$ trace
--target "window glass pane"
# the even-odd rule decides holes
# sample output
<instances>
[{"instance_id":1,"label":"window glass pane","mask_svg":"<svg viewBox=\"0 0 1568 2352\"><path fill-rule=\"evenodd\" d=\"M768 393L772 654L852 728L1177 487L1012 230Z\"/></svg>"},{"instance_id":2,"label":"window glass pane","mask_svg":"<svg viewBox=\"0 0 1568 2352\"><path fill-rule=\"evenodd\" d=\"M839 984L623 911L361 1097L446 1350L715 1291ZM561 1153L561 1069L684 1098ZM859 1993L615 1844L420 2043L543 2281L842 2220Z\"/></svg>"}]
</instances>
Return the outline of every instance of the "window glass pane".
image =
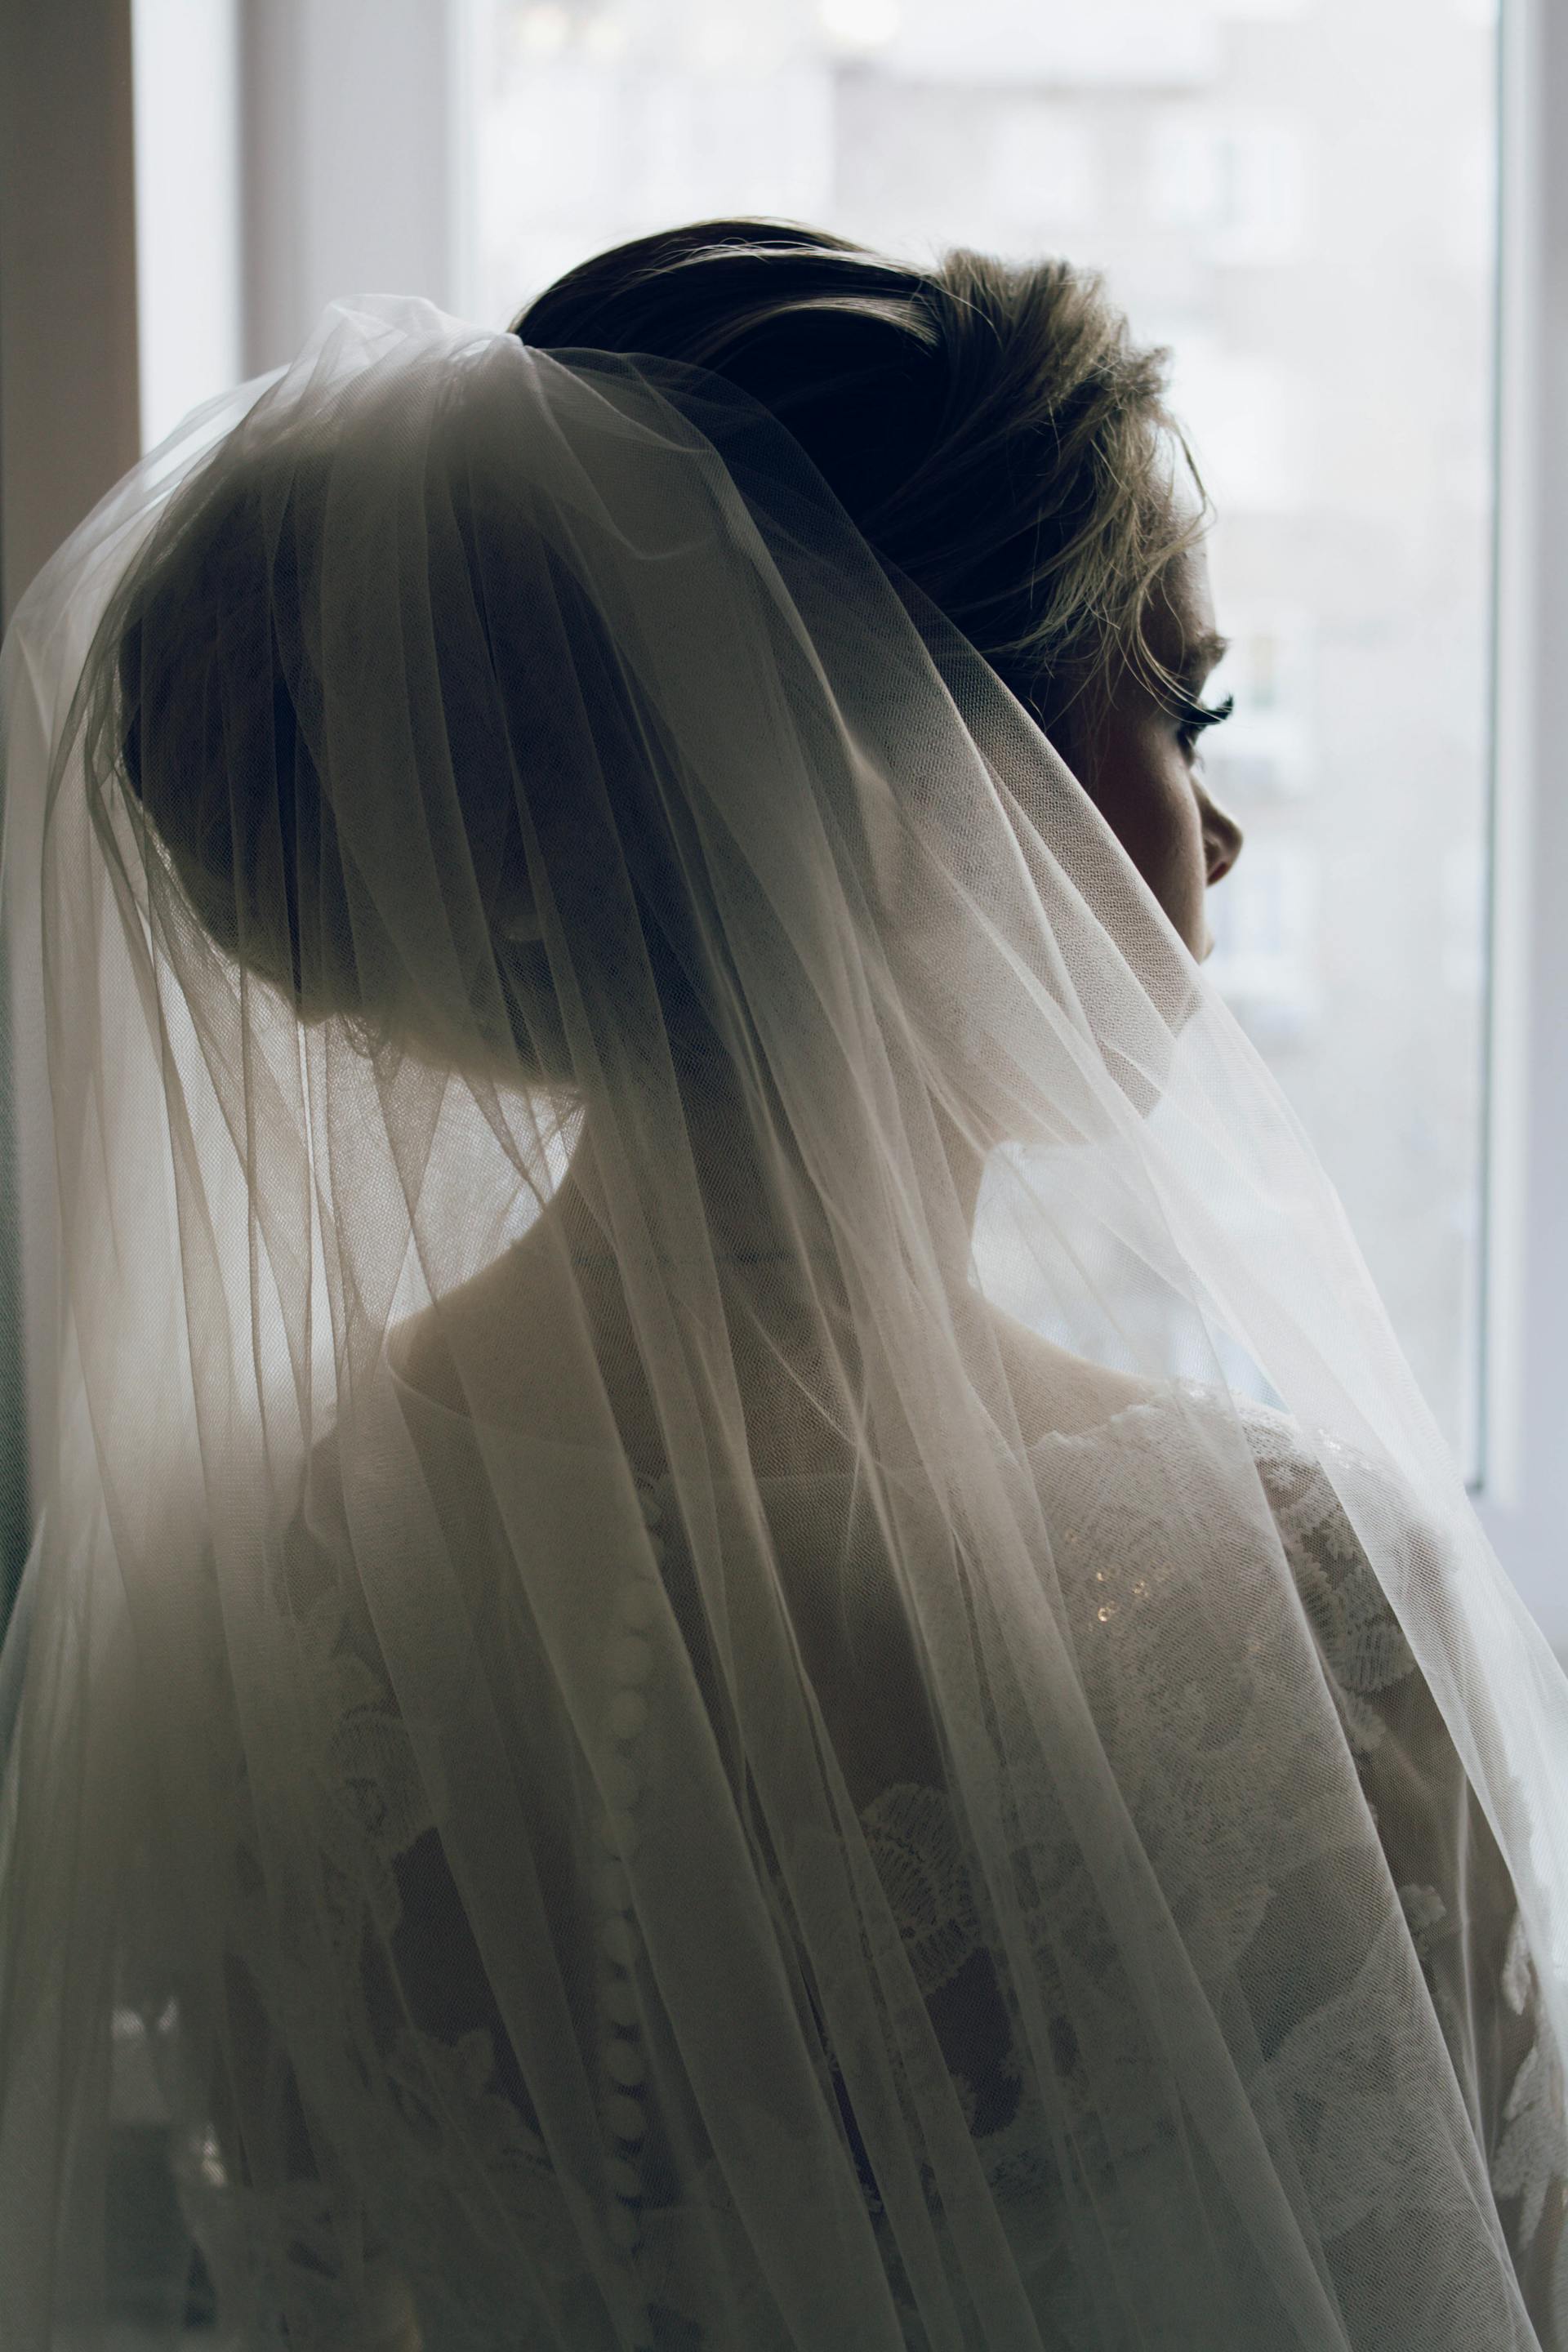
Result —
<instances>
[{"instance_id":1,"label":"window glass pane","mask_svg":"<svg viewBox=\"0 0 1568 2352\"><path fill-rule=\"evenodd\" d=\"M1209 780L1247 827L1248 848L1214 899L1215 979L1275 1069L1335 1180L1426 1394L1470 1469L1474 1466L1488 751L1495 21L1486 0L475 0L468 137L471 307L500 324L566 267L616 241L703 215L784 214L913 257L964 243L1018 257L1058 253L1103 268L1139 335L1173 347L1173 390L1220 512L1212 551L1219 616L1235 646L1213 686L1237 707L1208 749Z\"/></svg>"}]
</instances>

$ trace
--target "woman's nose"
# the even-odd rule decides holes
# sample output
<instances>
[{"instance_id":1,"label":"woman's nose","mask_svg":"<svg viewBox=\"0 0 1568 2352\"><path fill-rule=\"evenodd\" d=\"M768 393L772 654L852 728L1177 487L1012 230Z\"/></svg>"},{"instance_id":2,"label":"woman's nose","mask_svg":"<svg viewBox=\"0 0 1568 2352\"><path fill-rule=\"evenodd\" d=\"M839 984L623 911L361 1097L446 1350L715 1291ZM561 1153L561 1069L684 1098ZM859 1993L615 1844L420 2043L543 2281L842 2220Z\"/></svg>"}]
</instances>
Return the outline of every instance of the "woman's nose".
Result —
<instances>
[{"instance_id":1,"label":"woman's nose","mask_svg":"<svg viewBox=\"0 0 1568 2352\"><path fill-rule=\"evenodd\" d=\"M1241 852L1244 841L1242 828L1230 812L1214 800L1205 790L1199 788L1203 835L1206 856L1206 881L1212 887L1230 872Z\"/></svg>"}]
</instances>

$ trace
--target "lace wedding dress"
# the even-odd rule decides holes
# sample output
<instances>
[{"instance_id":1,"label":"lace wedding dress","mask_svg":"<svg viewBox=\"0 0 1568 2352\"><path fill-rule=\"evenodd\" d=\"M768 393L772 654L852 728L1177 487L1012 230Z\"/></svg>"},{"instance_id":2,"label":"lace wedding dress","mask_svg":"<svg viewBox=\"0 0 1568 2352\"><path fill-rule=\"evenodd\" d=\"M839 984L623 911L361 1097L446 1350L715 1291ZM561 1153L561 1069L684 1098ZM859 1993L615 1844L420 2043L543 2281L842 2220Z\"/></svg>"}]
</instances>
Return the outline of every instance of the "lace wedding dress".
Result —
<instances>
[{"instance_id":1,"label":"lace wedding dress","mask_svg":"<svg viewBox=\"0 0 1568 2352\"><path fill-rule=\"evenodd\" d=\"M1401 1630L1321 1466L1282 1415L1254 1406L1246 1420L1280 1555L1257 1551L1194 1455L1189 1418L1155 1396L1080 1435L1042 1437L1032 1460L1063 1521L1069 1622L1098 1722L1170 1909L1205 1976L1236 1971L1281 2028L1257 2044L1251 2090L1287 2120L1335 2288L1363 2340L1499 2342L1508 2323L1501 2295L1404 2258L1415 2226L1440 2222L1452 2189L1423 2148L1445 2101L1464 2100L1542 2346L1568 2344L1568 2125L1561 2057L1537 2000L1534 1964L1506 1868ZM371 2263L351 2287L311 2175L257 2190L200 2098L186 2111L182 2198L245 2343L268 2341L283 2313L315 2312L322 2347L395 2337L414 2319L426 2352L562 2342L530 2284L538 2263L578 2311L573 2351L615 2342L581 2260L572 2190L552 2171L517 2056L492 2009L458 1891L436 1858L430 1803L363 1616L301 1524L292 1570L323 1737L309 1760L364 2076ZM682 1792L647 1767L664 1681L688 1664L681 1629L692 1622L669 1481L637 1482L657 1575L583 1563L604 1596L606 1724L616 1748L594 1885L558 1885L549 1923L568 1973L596 1984L596 2024L584 2036L616 2201L604 2218L635 2279L644 2344L689 2352L772 2352L791 2343L715 2163L678 2164L678 2118L647 2095L640 2038L657 2027L623 1865L650 1812L679 1815ZM955 2090L1044 2344L1117 2343L1066 2228L1051 2127L1015 2040L1019 2014L932 1739L915 1772L895 1771L875 1739L858 1742L859 1824L931 2022L925 2054ZM1056 2039L1055 2095L1073 2126L1113 2137L1117 2165L1102 2259L1147 2263L1170 2148L1142 2078L1101 1906L1044 1781L1010 1822L1011 1857ZM803 1952L800 1978L908 2346L929 2347ZM908 1754L912 1711L884 1686L900 1664L890 1621L849 1633L856 1672L819 1653L839 1691L838 1747L853 1717L889 1724ZM767 1482L780 1549L825 1538L824 1478ZM1091 2083L1053 1983L1065 1964L1092 1990L1101 2048ZM230 1965L242 1977L267 1939L243 1898L262 1872L237 1843ZM1213 2352L1213 2312L1174 2302L1157 2339L1163 2352ZM357 1975L362 1906L373 1907L402 1992ZM1398 1895L1373 1938L1351 1925L1386 1873ZM773 1857L762 1861L783 1947L790 1937L790 1897ZM479 2149L489 2190L481 2228L461 2175ZM257 1988L255 2063L288 2066L268 2042L266 1988ZM710 2242L719 2234L733 2300L712 2301ZM1299 1661L1310 1650L1321 1672L1318 1705L1303 1711ZM1210 1555L1194 1579L1178 1579L1172 1551L1196 1542ZM1172 1470L1191 1500L1185 1526L1168 1520ZM1111 2116L1100 2086L1109 2067L1122 2095ZM1388 1980L1401 1986L1398 2032L1388 2030Z\"/></svg>"}]
</instances>

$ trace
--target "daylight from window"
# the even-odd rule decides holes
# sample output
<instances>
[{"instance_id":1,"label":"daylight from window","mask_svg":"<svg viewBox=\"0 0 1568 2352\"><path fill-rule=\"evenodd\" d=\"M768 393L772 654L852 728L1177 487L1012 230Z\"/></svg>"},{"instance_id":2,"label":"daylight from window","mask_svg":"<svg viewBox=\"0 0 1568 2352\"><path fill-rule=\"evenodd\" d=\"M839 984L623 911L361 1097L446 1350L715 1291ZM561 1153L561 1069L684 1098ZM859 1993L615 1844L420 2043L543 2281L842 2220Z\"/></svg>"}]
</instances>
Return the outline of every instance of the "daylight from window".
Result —
<instances>
[{"instance_id":1,"label":"daylight from window","mask_svg":"<svg viewBox=\"0 0 1568 2352\"><path fill-rule=\"evenodd\" d=\"M1476 1469L1488 754L1495 22L1484 0L475 0L468 48L469 307L498 325L568 266L616 241L707 215L793 216L915 258L963 243L1016 257L1059 254L1102 268L1139 336L1173 349L1173 392L1219 514L1211 552L1219 619L1234 647L1212 686L1237 711L1207 742L1208 780L1247 828L1246 854L1213 899L1215 979L1270 1064L1334 1180L1425 1391L1468 1469Z\"/></svg>"}]
</instances>

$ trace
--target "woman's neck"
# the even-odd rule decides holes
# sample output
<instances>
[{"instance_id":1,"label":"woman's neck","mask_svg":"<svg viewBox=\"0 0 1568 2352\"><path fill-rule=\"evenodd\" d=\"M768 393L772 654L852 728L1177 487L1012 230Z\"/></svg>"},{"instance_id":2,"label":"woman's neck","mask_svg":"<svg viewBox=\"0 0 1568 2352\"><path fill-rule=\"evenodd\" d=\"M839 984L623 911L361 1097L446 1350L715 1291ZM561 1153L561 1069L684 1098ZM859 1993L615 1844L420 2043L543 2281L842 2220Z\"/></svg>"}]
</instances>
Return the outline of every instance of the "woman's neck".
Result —
<instances>
[{"instance_id":1,"label":"woman's neck","mask_svg":"<svg viewBox=\"0 0 1568 2352\"><path fill-rule=\"evenodd\" d=\"M816 1208L809 1182L798 1170L789 1184L787 1211L779 1199L784 1184L765 1181L758 1170L753 1135L736 1119L712 1116L687 1118L687 1137L703 1215L703 1233L689 1250L659 1250L661 1262L683 1255L740 1268L795 1264L810 1269L811 1296L820 1298L823 1283L841 1285L842 1253L826 1219ZM591 1134L584 1129L562 1182L520 1247L543 1254L561 1248L574 1268L610 1270L621 1265ZM969 1245L984 1170L984 1157L968 1144L938 1105L936 1113L960 1217L961 1247L950 1224L946 1239L953 1261L948 1275L967 1280Z\"/></svg>"}]
</instances>

